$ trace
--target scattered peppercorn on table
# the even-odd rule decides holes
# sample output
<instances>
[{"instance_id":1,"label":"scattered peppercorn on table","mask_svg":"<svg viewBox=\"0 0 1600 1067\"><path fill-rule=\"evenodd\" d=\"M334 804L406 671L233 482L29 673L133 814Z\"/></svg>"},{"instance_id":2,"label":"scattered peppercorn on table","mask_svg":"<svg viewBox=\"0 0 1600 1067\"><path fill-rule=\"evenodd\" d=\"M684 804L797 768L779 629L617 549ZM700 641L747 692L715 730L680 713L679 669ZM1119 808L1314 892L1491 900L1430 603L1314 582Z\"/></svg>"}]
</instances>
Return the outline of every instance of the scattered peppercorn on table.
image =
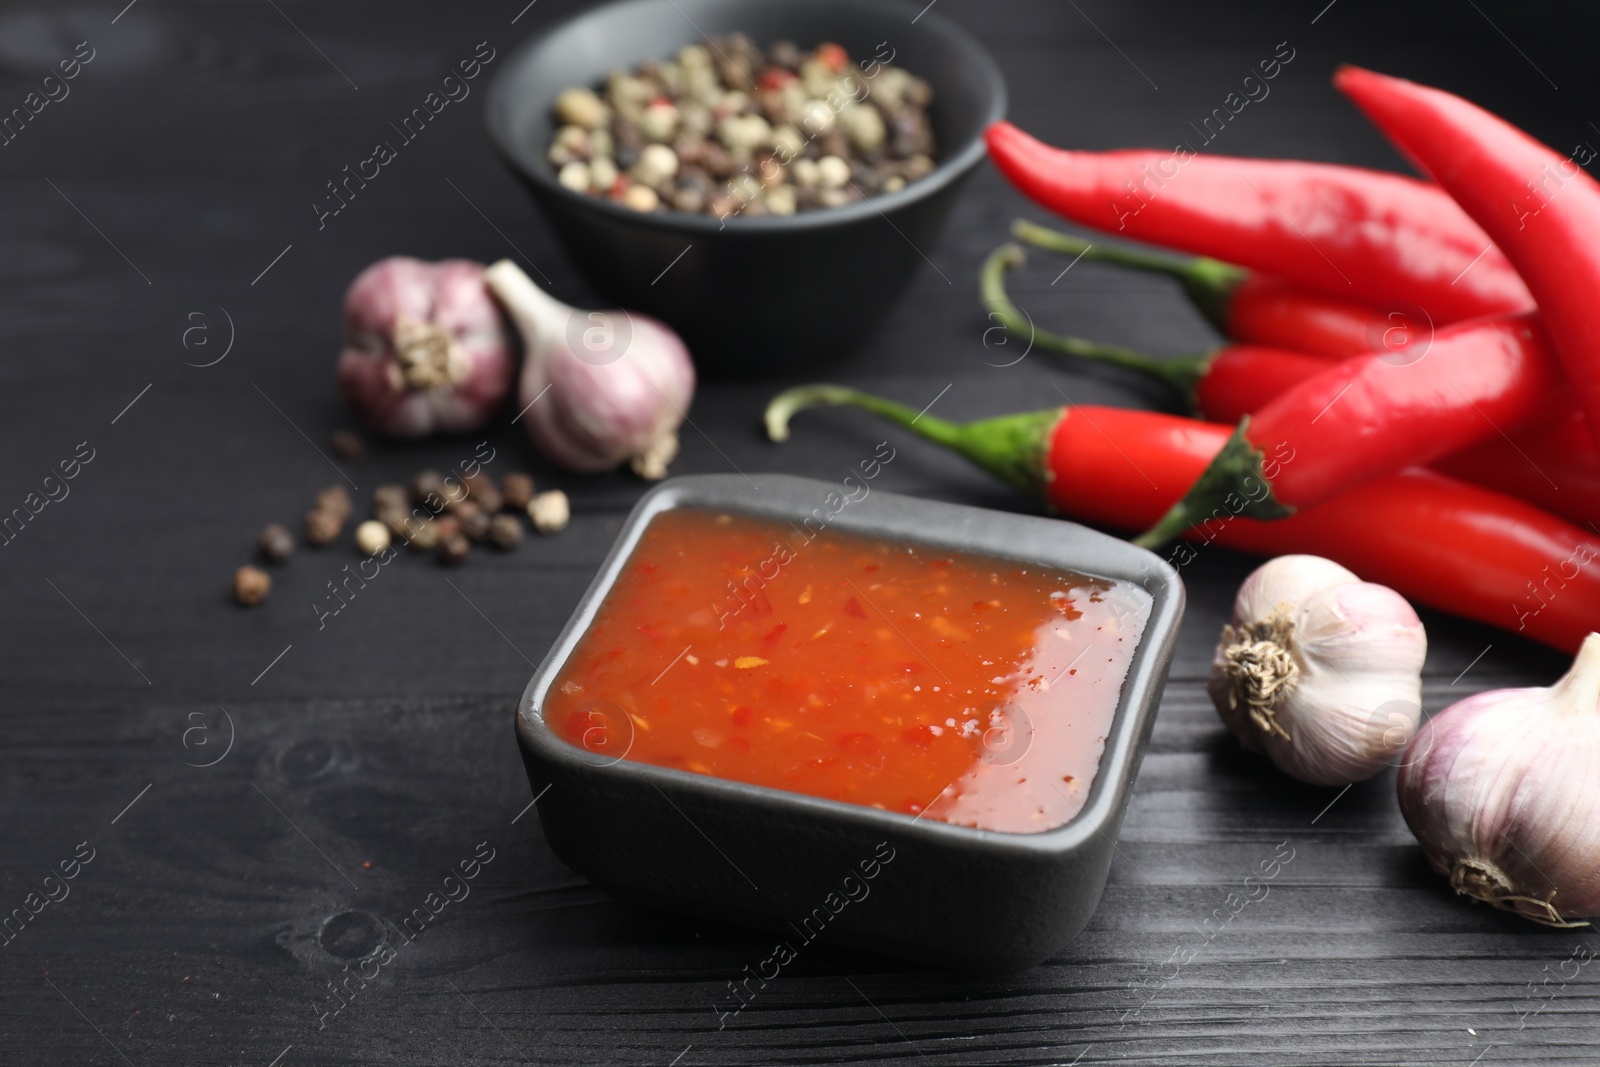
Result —
<instances>
[{"instance_id":1,"label":"scattered peppercorn on table","mask_svg":"<svg viewBox=\"0 0 1600 1067\"><path fill-rule=\"evenodd\" d=\"M1046 965L1001 977L935 971L774 932L647 911L591 886L550 852L511 731L515 698L568 619L645 484L630 473L571 476L537 457L511 404L482 434L400 445L354 427L333 382L340 295L361 266L390 255L512 261L564 302L599 308L484 137L477 76L408 141L393 132L468 55L490 76L524 37L581 8L576 2L359 5L280 0L278 10L144 0L124 10L27 4L0 11L10 97L3 132L12 252L0 323L9 369L0 439L5 491L0 628L6 740L0 747L0 1060L7 1063L528 1064L959 1063L1589 1064L1600 1033L1599 937L1587 929L1548 929L1454 895L1406 829L1392 770L1348 787L1300 785L1236 744L1203 689L1238 583L1262 562L1218 541L1178 546L1189 603L1173 669L1095 918ZM1402 164L1327 81L1339 62L1420 78L1481 102L1559 146L1595 137L1581 102L1595 15L1486 7L1438 25L1406 7L1055 3L942 0L918 22L947 17L980 38L1006 72L1015 126L1055 146L1195 151L1129 227L1155 220L1209 155L1289 156L1397 170ZM1173 396L1010 337L976 300L978 269L1018 216L1057 226L985 164L973 177L903 302L851 363L779 382L700 381L671 472L746 475L756 500L764 471L840 480L868 459L882 466L871 488L1018 511L1036 507L954 456L856 410L807 410L786 446L767 442L758 415L779 388L817 378L905 401L924 426L1062 406L1099 422L1084 434L1119 494L1082 504L1105 516L1165 478L1097 415L1106 408L1176 408ZM1209 328L1169 282L1033 249L1004 285L1023 322L1158 353L1198 352ZM1422 703L1430 714L1478 690L1553 684L1572 658L1511 632L1417 605L1429 637ZM470 539L453 511L455 549L398 550L417 472L457 472L470 460L488 475ZM1575 626L1567 598L1594 579L1584 558L1521 605L1533 632ZM1449 291L1518 311L1497 259L1486 255ZM1364 489L1415 511L1434 475L1413 469ZM744 856L691 832L698 863L739 867ZM1005 900L962 901L974 925L1005 922ZM1270 92L1230 95L1273 62ZM362 162L382 140L400 147L379 172ZM905 865L868 853L878 886ZM1435 557L1425 539L1403 550L1416 569ZM1305 270L1325 266L1306 233ZM1407 532L1366 529L1373 545ZM893 67L920 70L903 46Z\"/></svg>"}]
</instances>

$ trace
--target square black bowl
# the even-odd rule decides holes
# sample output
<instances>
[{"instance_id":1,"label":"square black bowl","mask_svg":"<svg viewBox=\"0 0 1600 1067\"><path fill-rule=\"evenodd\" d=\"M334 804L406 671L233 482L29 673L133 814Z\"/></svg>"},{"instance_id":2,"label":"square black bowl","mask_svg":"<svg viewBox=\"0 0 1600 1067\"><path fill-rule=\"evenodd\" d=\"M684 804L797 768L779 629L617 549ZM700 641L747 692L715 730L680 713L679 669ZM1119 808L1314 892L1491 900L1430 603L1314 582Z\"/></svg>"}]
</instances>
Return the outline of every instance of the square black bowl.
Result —
<instances>
[{"instance_id":1,"label":"square black bowl","mask_svg":"<svg viewBox=\"0 0 1600 1067\"><path fill-rule=\"evenodd\" d=\"M521 697L516 730L547 840L560 859L604 888L643 904L774 930L793 953L815 937L944 967L977 970L1017 970L1042 962L1073 938L1090 919L1106 882L1113 846L1165 683L1184 603L1184 588L1175 571L1155 556L1130 544L1069 522L913 499L876 490L839 513L829 527L874 537L1033 563L1136 584L1151 600L1144 633L1131 661L1096 776L1082 811L1062 826L1032 835L981 830L592 753L555 736L540 715L546 692L591 622L652 517L671 508L694 507L799 522L837 488L829 483L780 475L757 475L758 492L739 474L672 478L645 495L635 507L595 580ZM753 965L781 966L783 950Z\"/></svg>"}]
</instances>

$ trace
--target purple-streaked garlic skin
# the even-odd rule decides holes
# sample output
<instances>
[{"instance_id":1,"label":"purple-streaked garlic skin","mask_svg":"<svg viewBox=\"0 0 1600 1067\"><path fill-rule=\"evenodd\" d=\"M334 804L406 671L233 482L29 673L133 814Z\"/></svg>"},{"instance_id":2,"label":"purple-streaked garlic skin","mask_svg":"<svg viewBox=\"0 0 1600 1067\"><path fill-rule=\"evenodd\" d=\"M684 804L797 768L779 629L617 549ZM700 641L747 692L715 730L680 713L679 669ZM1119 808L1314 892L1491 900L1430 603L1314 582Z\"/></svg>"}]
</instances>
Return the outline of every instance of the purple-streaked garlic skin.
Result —
<instances>
[{"instance_id":1,"label":"purple-streaked garlic skin","mask_svg":"<svg viewBox=\"0 0 1600 1067\"><path fill-rule=\"evenodd\" d=\"M646 454L676 433L692 401L697 377L687 347L671 329L649 316L623 311L591 312L575 309L549 296L513 264L503 260L489 268L486 278L522 336L526 354L517 401L529 435L543 454L565 468L580 472L608 471ZM577 349L593 331L605 340L593 349Z\"/></svg>"},{"instance_id":2,"label":"purple-streaked garlic skin","mask_svg":"<svg viewBox=\"0 0 1600 1067\"><path fill-rule=\"evenodd\" d=\"M1405 755L1397 786L1401 811L1433 867L1461 893L1549 925L1600 914L1600 635L1589 635L1568 674L1554 686L1484 692L1462 700L1434 716L1415 737Z\"/></svg>"},{"instance_id":3,"label":"purple-streaked garlic skin","mask_svg":"<svg viewBox=\"0 0 1600 1067\"><path fill-rule=\"evenodd\" d=\"M568 355L528 362L521 381L520 402L527 406L549 385L549 393L527 412L528 432L544 454L569 469L582 472L611 470L643 453L658 439L676 430L693 397L695 375L688 351L676 334L656 320L627 312L632 337L628 349L612 362L592 363Z\"/></svg>"},{"instance_id":4,"label":"purple-streaked garlic skin","mask_svg":"<svg viewBox=\"0 0 1600 1067\"><path fill-rule=\"evenodd\" d=\"M1340 786L1367 779L1395 763L1416 730L1421 714L1421 673L1427 646L1425 629L1410 604L1392 589L1366 581L1332 561L1309 555L1287 555L1268 561L1247 577L1236 596L1232 620L1216 650L1207 689L1223 721L1246 749L1263 753L1286 774L1310 784ZM1253 668L1284 683L1272 707L1253 714L1237 681L1241 668Z\"/></svg>"},{"instance_id":5,"label":"purple-streaked garlic skin","mask_svg":"<svg viewBox=\"0 0 1600 1067\"><path fill-rule=\"evenodd\" d=\"M482 264L454 259L431 263L408 257L389 257L370 266L357 277L346 294L344 311L345 343L338 362L339 385L348 404L367 425L393 436L418 437L436 433L468 432L482 427L502 404L511 390L515 368L515 343L484 280Z\"/></svg>"}]
</instances>

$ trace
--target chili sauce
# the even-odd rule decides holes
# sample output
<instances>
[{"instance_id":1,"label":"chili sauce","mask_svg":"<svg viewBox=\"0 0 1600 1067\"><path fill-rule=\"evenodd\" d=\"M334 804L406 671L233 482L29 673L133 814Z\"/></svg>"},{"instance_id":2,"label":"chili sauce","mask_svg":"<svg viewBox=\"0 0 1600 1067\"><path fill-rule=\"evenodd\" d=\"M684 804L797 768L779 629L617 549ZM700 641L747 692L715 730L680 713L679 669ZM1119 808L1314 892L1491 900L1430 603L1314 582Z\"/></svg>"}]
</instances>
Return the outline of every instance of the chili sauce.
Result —
<instances>
[{"instance_id":1,"label":"chili sauce","mask_svg":"<svg viewBox=\"0 0 1600 1067\"><path fill-rule=\"evenodd\" d=\"M555 734L592 752L984 829L1028 833L1063 825L1084 805L1149 607L1149 596L1133 585L1028 564L827 530L817 533L778 521L686 508L665 511L652 520L547 694L542 715Z\"/></svg>"}]
</instances>

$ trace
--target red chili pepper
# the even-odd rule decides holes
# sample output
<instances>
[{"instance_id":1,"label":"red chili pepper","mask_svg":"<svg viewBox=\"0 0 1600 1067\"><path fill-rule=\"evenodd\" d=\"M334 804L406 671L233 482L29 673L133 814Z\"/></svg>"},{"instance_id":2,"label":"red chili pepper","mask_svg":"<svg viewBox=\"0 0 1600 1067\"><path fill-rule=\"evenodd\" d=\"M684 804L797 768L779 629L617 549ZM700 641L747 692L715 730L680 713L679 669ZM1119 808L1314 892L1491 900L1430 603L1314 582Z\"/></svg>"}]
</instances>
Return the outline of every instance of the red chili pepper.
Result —
<instances>
[{"instance_id":1,"label":"red chili pepper","mask_svg":"<svg viewBox=\"0 0 1600 1067\"><path fill-rule=\"evenodd\" d=\"M1183 499L1136 543L1159 546L1212 512L1224 497L1260 478L1266 491L1246 509L1255 518L1276 519L1327 500L1355 486L1411 466L1423 465L1495 434L1523 430L1551 408L1563 383L1560 370L1536 313L1457 324L1436 333L1423 358L1396 364L1386 352L1339 361L1318 375L1291 388L1240 421L1234 435Z\"/></svg>"},{"instance_id":2,"label":"red chili pepper","mask_svg":"<svg viewBox=\"0 0 1600 1067\"><path fill-rule=\"evenodd\" d=\"M1139 240L1222 258L1320 292L1380 306L1396 299L1418 304L1435 324L1529 309L1533 302L1521 280L1480 229L1439 188L1399 175L1328 164L1197 155L1182 147L1171 153L1143 150L1100 153L1058 150L1002 121L985 133L991 158L1015 186L1043 206L1078 223Z\"/></svg>"},{"instance_id":3,"label":"red chili pepper","mask_svg":"<svg viewBox=\"0 0 1600 1067\"><path fill-rule=\"evenodd\" d=\"M1571 522L1600 529L1600 453L1590 433L1588 421L1575 401L1564 398L1539 425L1507 435L1493 434L1473 446L1434 460L1429 466L1454 478L1523 499ZM1302 354L1245 346L1218 349L1195 389L1196 410L1211 421L1231 424L1259 409L1300 377L1308 377L1326 367L1326 361Z\"/></svg>"},{"instance_id":4,"label":"red chili pepper","mask_svg":"<svg viewBox=\"0 0 1600 1067\"><path fill-rule=\"evenodd\" d=\"M1427 471L1408 471L1362 485L1331 501L1281 521L1263 524L1226 509L1187 538L1263 554L1314 553L1342 563L1365 579L1386 584L1420 603L1527 635L1566 651L1575 650L1600 617L1600 568L1586 565L1600 555L1600 544L1583 531L1522 501ZM784 441L793 412L819 403L860 407L944 446L1071 517L1124 530L1143 528L1164 513L1230 438L1229 427L1145 411L1075 405L957 425L903 405L839 386L817 385L791 389L771 401L765 416L769 437ZM1173 557L1180 566L1194 555L1192 546L1178 546Z\"/></svg>"},{"instance_id":5,"label":"red chili pepper","mask_svg":"<svg viewBox=\"0 0 1600 1067\"><path fill-rule=\"evenodd\" d=\"M1342 67L1333 81L1397 146L1440 184L1503 250L1533 294L1592 426L1600 426L1600 324L1595 303L1600 296L1600 185L1582 169L1595 155L1594 149L1581 143L1567 159L1503 120L1453 94L1354 67Z\"/></svg>"},{"instance_id":6,"label":"red chili pepper","mask_svg":"<svg viewBox=\"0 0 1600 1067\"><path fill-rule=\"evenodd\" d=\"M1414 309L1399 307L1380 308L1307 291L1288 282L1208 257L1182 258L1089 241L1021 220L1012 224L1013 235L1029 244L1065 255L1096 260L1175 278L1193 306L1230 340L1332 357L1346 357L1380 350L1399 352L1431 333L1431 326Z\"/></svg>"},{"instance_id":7,"label":"red chili pepper","mask_svg":"<svg viewBox=\"0 0 1600 1067\"><path fill-rule=\"evenodd\" d=\"M1156 359L1132 350L1059 335L1038 329L1009 299L1003 285L1004 269L1020 265L1022 253L1016 246L1005 246L990 257L981 272L980 293L991 315L1019 339L1078 358L1123 367L1162 382L1183 398L1202 418L1231 425L1256 412L1293 387L1329 369L1329 358L1258 345L1224 345L1197 355ZM1461 479L1528 500L1574 523L1600 525L1600 455L1579 407L1563 399L1542 425L1505 436L1493 434L1476 445L1435 461L1432 466Z\"/></svg>"}]
</instances>

